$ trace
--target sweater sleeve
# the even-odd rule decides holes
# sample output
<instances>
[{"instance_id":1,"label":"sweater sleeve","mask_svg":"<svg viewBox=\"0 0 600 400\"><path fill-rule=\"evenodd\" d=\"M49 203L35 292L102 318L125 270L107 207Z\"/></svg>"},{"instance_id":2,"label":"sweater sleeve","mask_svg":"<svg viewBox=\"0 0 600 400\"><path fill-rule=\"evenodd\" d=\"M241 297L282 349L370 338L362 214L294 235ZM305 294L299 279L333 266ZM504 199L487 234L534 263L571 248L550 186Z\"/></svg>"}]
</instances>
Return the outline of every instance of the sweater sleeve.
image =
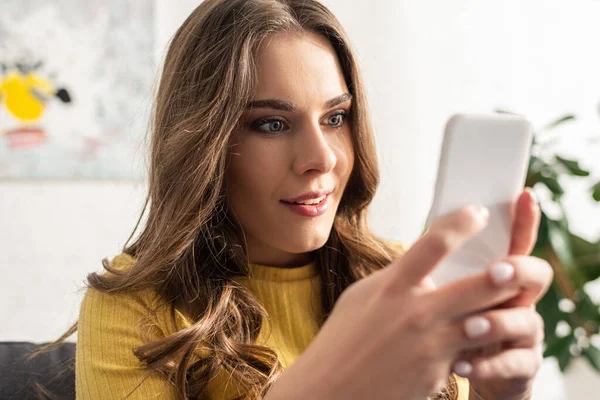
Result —
<instances>
[{"instance_id":1,"label":"sweater sleeve","mask_svg":"<svg viewBox=\"0 0 600 400\"><path fill-rule=\"evenodd\" d=\"M99 399L172 399L176 398L174 386L165 379L142 368L142 364L133 353L134 349L144 344L141 333L144 328L153 337L160 338L158 326L155 332L143 327L142 323L152 312L147 302L139 293L109 294L89 288L84 297L80 310L76 351L76 400Z\"/></svg>"}]
</instances>

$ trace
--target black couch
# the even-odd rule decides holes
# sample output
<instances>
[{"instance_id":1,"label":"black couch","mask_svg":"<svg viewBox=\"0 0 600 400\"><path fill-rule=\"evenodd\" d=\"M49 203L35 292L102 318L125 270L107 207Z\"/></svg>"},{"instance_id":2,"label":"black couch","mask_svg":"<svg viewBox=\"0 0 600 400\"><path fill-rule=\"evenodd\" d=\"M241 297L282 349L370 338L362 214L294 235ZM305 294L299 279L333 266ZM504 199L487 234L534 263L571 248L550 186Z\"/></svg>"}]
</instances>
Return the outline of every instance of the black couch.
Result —
<instances>
[{"instance_id":1,"label":"black couch","mask_svg":"<svg viewBox=\"0 0 600 400\"><path fill-rule=\"evenodd\" d=\"M27 360L26 356L47 344L46 343L36 344L28 342L0 342L0 400L43 399L70 400L75 399L75 343L66 342L51 350L41 354L31 360ZM41 387L46 390L47 395L35 388Z\"/></svg>"}]
</instances>

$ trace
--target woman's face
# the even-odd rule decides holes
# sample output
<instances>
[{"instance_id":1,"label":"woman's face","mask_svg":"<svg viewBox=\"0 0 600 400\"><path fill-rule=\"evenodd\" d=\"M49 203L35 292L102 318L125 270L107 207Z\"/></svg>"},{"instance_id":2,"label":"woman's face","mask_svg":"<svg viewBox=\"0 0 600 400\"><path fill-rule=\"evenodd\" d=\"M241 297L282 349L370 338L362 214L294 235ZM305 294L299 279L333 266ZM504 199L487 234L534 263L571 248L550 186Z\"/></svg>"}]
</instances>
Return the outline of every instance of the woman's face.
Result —
<instances>
[{"instance_id":1,"label":"woman's face","mask_svg":"<svg viewBox=\"0 0 600 400\"><path fill-rule=\"evenodd\" d=\"M350 124L346 117L350 113L351 99L338 59L332 46L325 38L316 34L278 34L264 41L258 54L258 81L255 96L244 113L232 138L227 175L227 194L230 207L245 232L250 262L275 266L294 267L310 261L310 252L323 246L329 236L339 203L353 167L354 159Z\"/></svg>"}]
</instances>

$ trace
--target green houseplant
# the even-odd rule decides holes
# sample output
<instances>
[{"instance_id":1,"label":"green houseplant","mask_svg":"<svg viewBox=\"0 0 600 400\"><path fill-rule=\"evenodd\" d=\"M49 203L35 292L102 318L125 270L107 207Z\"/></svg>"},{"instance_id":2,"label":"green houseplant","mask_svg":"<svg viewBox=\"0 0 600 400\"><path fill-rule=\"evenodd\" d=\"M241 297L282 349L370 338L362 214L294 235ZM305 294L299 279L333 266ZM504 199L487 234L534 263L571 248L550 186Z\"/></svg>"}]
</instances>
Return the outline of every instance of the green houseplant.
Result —
<instances>
[{"instance_id":1,"label":"green houseplant","mask_svg":"<svg viewBox=\"0 0 600 400\"><path fill-rule=\"evenodd\" d=\"M595 242L591 242L571 232L562 199L565 192L561 180L568 176L576 178L588 177L591 172L582 168L578 161L566 158L550 150L550 144L556 140L544 140L544 133L575 119L575 115L565 115L536 131L526 181L526 187L545 186L551 194L550 202L560 212L550 217L543 207L537 241L532 255L545 259L552 265L555 275L552 285L537 307L545 322L545 334L544 357L556 357L563 372L575 357L585 357L596 371L600 371L600 308L583 288L587 283L600 278L600 238ZM600 180L590 187L590 195L596 202L600 202ZM495 110L500 113L511 113L503 110Z\"/></svg>"}]
</instances>

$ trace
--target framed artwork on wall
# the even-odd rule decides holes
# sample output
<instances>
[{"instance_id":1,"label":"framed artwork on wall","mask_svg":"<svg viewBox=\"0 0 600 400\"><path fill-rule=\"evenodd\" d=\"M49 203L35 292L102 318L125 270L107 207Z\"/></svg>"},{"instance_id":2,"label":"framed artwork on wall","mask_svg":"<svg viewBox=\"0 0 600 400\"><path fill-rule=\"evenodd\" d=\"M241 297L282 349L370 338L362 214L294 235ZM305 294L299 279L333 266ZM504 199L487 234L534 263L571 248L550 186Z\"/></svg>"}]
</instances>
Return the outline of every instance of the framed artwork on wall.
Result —
<instances>
[{"instance_id":1,"label":"framed artwork on wall","mask_svg":"<svg viewBox=\"0 0 600 400\"><path fill-rule=\"evenodd\" d=\"M140 180L143 175L143 141L148 126L152 91L157 69L154 59L155 41L155 2L144 0L114 0L92 1L68 0L3 0L0 8L0 179L65 179Z\"/></svg>"}]
</instances>

